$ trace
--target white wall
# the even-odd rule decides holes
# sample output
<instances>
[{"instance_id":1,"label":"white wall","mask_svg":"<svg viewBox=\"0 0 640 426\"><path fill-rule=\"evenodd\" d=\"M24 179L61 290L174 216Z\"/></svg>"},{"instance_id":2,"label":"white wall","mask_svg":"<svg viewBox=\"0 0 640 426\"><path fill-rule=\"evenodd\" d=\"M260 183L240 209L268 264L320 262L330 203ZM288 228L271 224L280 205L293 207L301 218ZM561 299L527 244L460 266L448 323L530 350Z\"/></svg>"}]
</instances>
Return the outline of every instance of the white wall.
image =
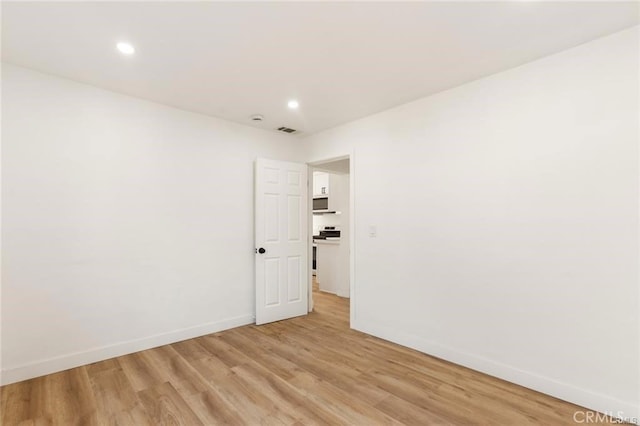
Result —
<instances>
[{"instance_id":1,"label":"white wall","mask_svg":"<svg viewBox=\"0 0 640 426\"><path fill-rule=\"evenodd\" d=\"M355 178L355 301L354 324L355 328L595 409L638 417L639 386L638 175L638 31L636 27L537 61L307 138L311 161L354 153ZM377 225L377 238L368 237L369 225Z\"/></svg>"},{"instance_id":2,"label":"white wall","mask_svg":"<svg viewBox=\"0 0 640 426\"><path fill-rule=\"evenodd\" d=\"M250 322L254 314L253 195L253 163L256 156L301 161L300 140L167 107L16 67L3 64L2 121L3 158L2 273L2 381L6 383Z\"/></svg>"},{"instance_id":3,"label":"white wall","mask_svg":"<svg viewBox=\"0 0 640 426\"><path fill-rule=\"evenodd\" d=\"M341 242L339 252L339 273L340 277L338 284L337 295L341 297L350 297L350 247L349 245L351 240L350 223L351 214L350 213L350 199L349 195L350 179L350 174L342 174L337 176L336 180L340 189L338 194L340 198L339 205L341 212L341 238Z\"/></svg>"}]
</instances>

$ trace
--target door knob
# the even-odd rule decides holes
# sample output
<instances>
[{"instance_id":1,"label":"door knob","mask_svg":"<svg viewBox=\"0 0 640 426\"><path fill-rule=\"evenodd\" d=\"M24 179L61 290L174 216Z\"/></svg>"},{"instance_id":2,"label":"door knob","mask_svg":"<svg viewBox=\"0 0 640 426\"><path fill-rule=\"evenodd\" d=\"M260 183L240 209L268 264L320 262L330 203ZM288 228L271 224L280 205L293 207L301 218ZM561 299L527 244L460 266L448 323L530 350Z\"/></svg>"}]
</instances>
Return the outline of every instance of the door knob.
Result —
<instances>
[{"instance_id":1,"label":"door knob","mask_svg":"<svg viewBox=\"0 0 640 426\"><path fill-rule=\"evenodd\" d=\"M259 247L258 251L257 249L258 253L263 254L267 251L265 249L261 247L260 249Z\"/></svg>"}]
</instances>

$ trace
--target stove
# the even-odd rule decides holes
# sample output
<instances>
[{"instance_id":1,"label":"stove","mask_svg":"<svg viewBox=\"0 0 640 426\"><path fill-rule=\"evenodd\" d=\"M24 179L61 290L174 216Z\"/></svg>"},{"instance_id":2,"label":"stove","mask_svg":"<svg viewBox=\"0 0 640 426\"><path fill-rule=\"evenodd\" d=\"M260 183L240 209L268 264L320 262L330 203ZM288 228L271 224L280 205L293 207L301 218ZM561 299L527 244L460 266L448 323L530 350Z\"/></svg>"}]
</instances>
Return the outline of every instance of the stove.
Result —
<instances>
[{"instance_id":1,"label":"stove","mask_svg":"<svg viewBox=\"0 0 640 426\"><path fill-rule=\"evenodd\" d=\"M341 231L334 226L326 226L319 231L319 235L315 235L314 234L313 239L319 240L323 240L340 238L340 233Z\"/></svg>"}]
</instances>

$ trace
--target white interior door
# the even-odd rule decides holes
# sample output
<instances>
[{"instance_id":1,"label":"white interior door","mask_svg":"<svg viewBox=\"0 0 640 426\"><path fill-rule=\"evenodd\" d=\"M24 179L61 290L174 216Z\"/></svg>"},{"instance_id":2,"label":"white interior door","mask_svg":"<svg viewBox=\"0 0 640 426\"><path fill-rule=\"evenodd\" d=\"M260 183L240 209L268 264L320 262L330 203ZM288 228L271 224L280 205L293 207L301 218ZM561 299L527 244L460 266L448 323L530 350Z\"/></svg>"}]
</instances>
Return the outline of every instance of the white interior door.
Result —
<instances>
[{"instance_id":1,"label":"white interior door","mask_svg":"<svg viewBox=\"0 0 640 426\"><path fill-rule=\"evenodd\" d=\"M302 164L262 159L257 159L256 164L255 202L256 284L256 324L262 324L307 314L308 298L308 240L307 211L308 207L307 166Z\"/></svg>"}]
</instances>

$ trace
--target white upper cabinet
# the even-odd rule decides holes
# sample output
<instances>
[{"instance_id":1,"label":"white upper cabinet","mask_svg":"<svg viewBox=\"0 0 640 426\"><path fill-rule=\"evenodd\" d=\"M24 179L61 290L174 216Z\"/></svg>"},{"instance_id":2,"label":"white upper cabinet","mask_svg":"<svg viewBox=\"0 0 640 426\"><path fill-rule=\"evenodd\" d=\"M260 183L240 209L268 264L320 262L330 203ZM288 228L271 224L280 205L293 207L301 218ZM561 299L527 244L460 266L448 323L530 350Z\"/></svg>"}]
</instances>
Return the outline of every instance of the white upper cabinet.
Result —
<instances>
[{"instance_id":1,"label":"white upper cabinet","mask_svg":"<svg viewBox=\"0 0 640 426\"><path fill-rule=\"evenodd\" d=\"M349 182L348 175L343 175L339 174L315 171L313 174L313 194L314 198L323 197L328 197L328 206L327 210L338 212L343 210L345 203L348 203L348 188Z\"/></svg>"},{"instance_id":2,"label":"white upper cabinet","mask_svg":"<svg viewBox=\"0 0 640 426\"><path fill-rule=\"evenodd\" d=\"M328 195L329 193L330 180L329 173L315 171L317 172L313 172L313 197L317 196Z\"/></svg>"}]
</instances>

